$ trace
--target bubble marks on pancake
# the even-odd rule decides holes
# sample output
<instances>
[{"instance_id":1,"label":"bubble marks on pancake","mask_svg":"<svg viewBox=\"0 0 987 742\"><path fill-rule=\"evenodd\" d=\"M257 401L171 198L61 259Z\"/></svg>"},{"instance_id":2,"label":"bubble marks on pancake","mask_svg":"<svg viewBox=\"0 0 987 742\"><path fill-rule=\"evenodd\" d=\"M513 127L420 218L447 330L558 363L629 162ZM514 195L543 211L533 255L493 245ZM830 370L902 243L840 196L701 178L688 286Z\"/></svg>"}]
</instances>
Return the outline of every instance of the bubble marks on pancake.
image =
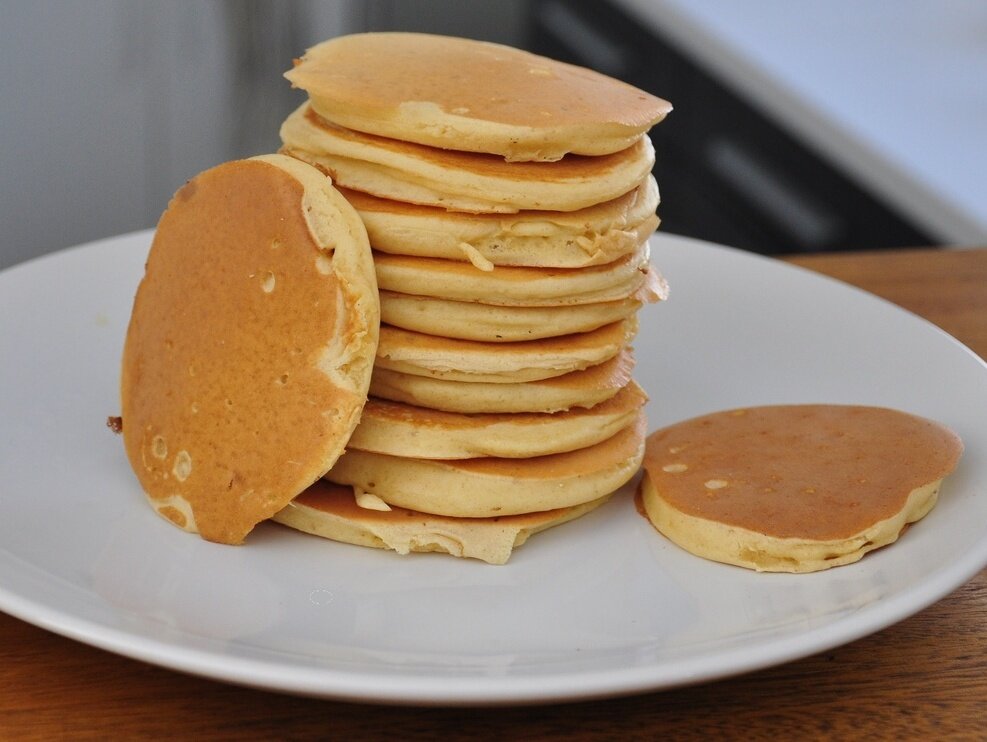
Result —
<instances>
[{"instance_id":1,"label":"bubble marks on pancake","mask_svg":"<svg viewBox=\"0 0 987 742\"><path fill-rule=\"evenodd\" d=\"M378 338L379 308L369 243L357 214L318 171L281 155L222 164L197 176L177 193L160 221L135 301L125 345L121 385L124 443L132 466L153 507L173 524L217 542L240 543L257 522L269 517L333 465L355 426L365 398Z\"/></svg>"},{"instance_id":2,"label":"bubble marks on pancake","mask_svg":"<svg viewBox=\"0 0 987 742\"><path fill-rule=\"evenodd\" d=\"M924 517L934 507L942 479L956 468L963 446L956 434L935 422L887 408L840 405L782 405L725 411L689 420L656 432L648 437L641 494L645 511L657 529L686 550L706 558L761 571L810 572L857 561L867 552L895 541L907 525Z\"/></svg>"}]
</instances>

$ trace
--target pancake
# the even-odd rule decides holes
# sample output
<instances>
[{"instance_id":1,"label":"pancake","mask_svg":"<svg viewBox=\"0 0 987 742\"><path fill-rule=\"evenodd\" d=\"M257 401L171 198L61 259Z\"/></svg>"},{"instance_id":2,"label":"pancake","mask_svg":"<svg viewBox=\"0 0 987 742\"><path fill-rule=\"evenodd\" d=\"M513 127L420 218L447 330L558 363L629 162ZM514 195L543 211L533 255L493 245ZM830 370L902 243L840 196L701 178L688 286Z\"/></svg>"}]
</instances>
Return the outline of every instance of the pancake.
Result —
<instances>
[{"instance_id":1,"label":"pancake","mask_svg":"<svg viewBox=\"0 0 987 742\"><path fill-rule=\"evenodd\" d=\"M370 389L371 394L380 398L449 412L481 413L556 412L578 407L592 407L611 398L629 383L634 362L632 353L625 348L615 358L593 367L540 381L511 384L449 381L391 371L378 367L374 369Z\"/></svg>"},{"instance_id":2,"label":"pancake","mask_svg":"<svg viewBox=\"0 0 987 742\"><path fill-rule=\"evenodd\" d=\"M388 291L465 302L477 302L501 306L549 306L556 307L619 301L636 295L639 300L656 301L667 297L668 288L664 280L649 264L649 246L645 241L635 253L608 264L577 269L555 268L498 267L488 272L479 270L468 262L374 253L379 288Z\"/></svg>"},{"instance_id":3,"label":"pancake","mask_svg":"<svg viewBox=\"0 0 987 742\"><path fill-rule=\"evenodd\" d=\"M305 160L330 175L335 183L347 188L390 199L460 211L483 213L512 213L524 210L574 211L614 199L637 188L649 176L655 160L654 149L648 136L642 136L624 150L595 157L571 155L557 162L507 162L495 155L451 151L365 134L331 124L318 116L306 102L286 118L280 130L284 153Z\"/></svg>"},{"instance_id":4,"label":"pancake","mask_svg":"<svg viewBox=\"0 0 987 742\"><path fill-rule=\"evenodd\" d=\"M481 518L543 511L583 504L612 493L632 478L639 468L643 454L646 423L643 413L638 413L637 420L610 438L589 447L573 451L526 459L480 458L455 461L440 461L398 457L349 449L326 476L331 481L352 486L359 491L371 493L390 505L440 515Z\"/></svg>"},{"instance_id":5,"label":"pancake","mask_svg":"<svg viewBox=\"0 0 987 742\"><path fill-rule=\"evenodd\" d=\"M559 376L605 362L618 354L633 337L637 330L637 322L635 318L609 324L590 332L537 340L509 343L490 343L454 339L405 330L381 324L379 346L375 363L377 368L445 380L469 382L510 383L533 381Z\"/></svg>"},{"instance_id":6,"label":"pancake","mask_svg":"<svg viewBox=\"0 0 987 742\"><path fill-rule=\"evenodd\" d=\"M275 521L313 535L355 545L393 550L401 554L413 552L439 552L458 557L473 558L492 564L506 564L514 548L524 543L531 535L579 517L605 503L609 495L580 505L542 512L490 518L458 518L425 514L397 507L384 511L365 509L356 504L352 488L323 481L314 484L273 517Z\"/></svg>"},{"instance_id":7,"label":"pancake","mask_svg":"<svg viewBox=\"0 0 987 742\"><path fill-rule=\"evenodd\" d=\"M614 435L633 421L648 399L643 390L632 381L612 398L590 408L578 408L556 413L469 414L444 412L371 397L365 406L361 420L350 440L349 448L394 456L435 459L464 459L482 457L527 458L569 451L594 445Z\"/></svg>"},{"instance_id":8,"label":"pancake","mask_svg":"<svg viewBox=\"0 0 987 742\"><path fill-rule=\"evenodd\" d=\"M634 87L592 71L505 46L472 40L411 33L371 33L339 37L311 48L286 76L294 86L306 90L320 114L342 126L383 136L443 148L495 153L510 160L557 160L570 152L597 156L624 149L671 111L671 105Z\"/></svg>"},{"instance_id":9,"label":"pancake","mask_svg":"<svg viewBox=\"0 0 987 742\"><path fill-rule=\"evenodd\" d=\"M761 571L810 572L855 562L866 553L895 541L907 525L922 518L934 507L942 479L956 468L963 446L956 434L935 422L887 408L834 405L785 405L751 408L711 414L674 425L648 436L641 493L646 514L657 529L680 547L705 558Z\"/></svg>"},{"instance_id":10,"label":"pancake","mask_svg":"<svg viewBox=\"0 0 987 742\"><path fill-rule=\"evenodd\" d=\"M380 291L381 320L394 327L452 338L493 343L515 342L589 332L611 323L632 318L643 303L636 297L608 302L557 307L498 306L473 302L458 302L386 291Z\"/></svg>"},{"instance_id":11,"label":"pancake","mask_svg":"<svg viewBox=\"0 0 987 742\"><path fill-rule=\"evenodd\" d=\"M374 250L385 253L456 260L469 260L479 267L516 266L577 268L608 263L634 252L658 227L655 211L659 202L658 188L653 177L648 177L638 188L616 199L572 212L522 211L515 214L468 214L378 198L360 191L340 190L361 215Z\"/></svg>"},{"instance_id":12,"label":"pancake","mask_svg":"<svg viewBox=\"0 0 987 742\"><path fill-rule=\"evenodd\" d=\"M195 177L177 192L159 222L133 308L123 353L121 393L124 444L131 465L154 510L176 525L212 541L240 544L256 523L270 517L334 465L358 421L367 392L378 335L377 293L369 243L358 215L319 172L291 158L275 155L222 164Z\"/></svg>"}]
</instances>

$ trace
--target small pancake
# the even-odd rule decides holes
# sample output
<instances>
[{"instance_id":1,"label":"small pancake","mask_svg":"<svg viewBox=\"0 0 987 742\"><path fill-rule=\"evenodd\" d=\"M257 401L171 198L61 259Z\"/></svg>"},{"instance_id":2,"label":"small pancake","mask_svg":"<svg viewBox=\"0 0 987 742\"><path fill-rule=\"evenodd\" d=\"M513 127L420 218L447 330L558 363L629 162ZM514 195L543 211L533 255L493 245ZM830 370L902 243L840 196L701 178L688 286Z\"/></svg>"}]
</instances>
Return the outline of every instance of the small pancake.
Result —
<instances>
[{"instance_id":1,"label":"small pancake","mask_svg":"<svg viewBox=\"0 0 987 742\"><path fill-rule=\"evenodd\" d=\"M638 188L616 199L572 212L522 211L515 214L470 214L390 200L347 189L340 190L361 215L374 249L384 253L455 260L469 260L479 267L483 265L577 268L610 263L635 251L658 227L655 211L660 200L655 178L649 176Z\"/></svg>"},{"instance_id":2,"label":"small pancake","mask_svg":"<svg viewBox=\"0 0 987 742\"><path fill-rule=\"evenodd\" d=\"M616 356L633 338L637 330L637 317L600 327L591 332L512 343L491 343L454 339L405 330L381 324L379 346L375 364L377 368L450 381L500 383L506 384L533 381L559 376L602 363Z\"/></svg>"},{"instance_id":3,"label":"small pancake","mask_svg":"<svg viewBox=\"0 0 987 742\"><path fill-rule=\"evenodd\" d=\"M556 307L619 301L635 295L646 302L667 298L668 288L663 278L649 264L649 245L645 241L636 252L608 264L577 269L555 268L498 267L489 272L480 270L468 262L430 258L410 257L375 253L375 267L380 288L388 291L465 302L477 302L500 306L529 306Z\"/></svg>"},{"instance_id":4,"label":"small pancake","mask_svg":"<svg viewBox=\"0 0 987 742\"><path fill-rule=\"evenodd\" d=\"M624 150L596 157L571 155L557 162L507 162L495 155L446 150L379 137L336 126L319 117L306 102L286 118L280 131L285 153L304 160L330 175L334 182L344 187L389 199L459 211L482 213L513 213L524 210L574 211L615 199L637 188L650 174L656 158L649 137L642 136Z\"/></svg>"},{"instance_id":5,"label":"small pancake","mask_svg":"<svg viewBox=\"0 0 987 742\"><path fill-rule=\"evenodd\" d=\"M470 413L556 412L578 407L592 407L612 397L630 381L634 362L632 353L626 349L609 361L583 370L539 381L512 384L448 381L374 368L369 393L380 398L444 411Z\"/></svg>"},{"instance_id":6,"label":"small pancake","mask_svg":"<svg viewBox=\"0 0 987 742\"><path fill-rule=\"evenodd\" d=\"M490 518L459 518L426 514L396 507L386 511L362 508L356 502L352 488L323 480L314 484L273 517L275 521L304 532L337 541L362 546L393 550L401 554L413 552L439 552L458 557L478 559L491 564L506 564L514 548L524 543L531 535L582 516L609 500L609 495L575 506L542 512Z\"/></svg>"},{"instance_id":7,"label":"small pancake","mask_svg":"<svg viewBox=\"0 0 987 742\"><path fill-rule=\"evenodd\" d=\"M498 306L473 302L459 302L387 291L380 291L381 320L394 327L452 338L493 343L505 343L555 337L577 333L590 332L610 323L630 319L643 304L636 296L617 301L557 307Z\"/></svg>"},{"instance_id":8,"label":"small pancake","mask_svg":"<svg viewBox=\"0 0 987 742\"><path fill-rule=\"evenodd\" d=\"M761 571L810 572L855 562L868 552L895 541L907 524L923 518L934 506L942 479L956 467L963 448L959 437L936 422L887 408L835 405L782 405L726 411L692 419L655 432L648 438L641 492L645 512L657 529L681 547L705 558Z\"/></svg>"},{"instance_id":9,"label":"small pancake","mask_svg":"<svg viewBox=\"0 0 987 742\"><path fill-rule=\"evenodd\" d=\"M557 160L569 152L599 155L624 149L672 110L668 102L601 74L505 46L473 40L412 33L371 33L339 37L311 48L285 77L308 93L322 115L342 125L379 135L444 148L494 153L511 160Z\"/></svg>"},{"instance_id":10,"label":"small pancake","mask_svg":"<svg viewBox=\"0 0 987 742\"><path fill-rule=\"evenodd\" d=\"M326 476L330 480L375 495L390 505L441 515L482 518L536 512L583 504L612 493L632 478L639 468L644 451L646 421L643 413L638 413L637 420L613 436L592 446L573 451L526 459L488 457L454 461L443 461L398 457L349 449Z\"/></svg>"},{"instance_id":11,"label":"small pancake","mask_svg":"<svg viewBox=\"0 0 987 742\"><path fill-rule=\"evenodd\" d=\"M578 408L556 413L465 414L445 412L371 397L365 406L361 420L350 440L349 448L394 456L434 459L464 459L482 457L527 458L565 452L594 445L614 435L633 421L647 400L644 391L632 381L614 397L590 408Z\"/></svg>"},{"instance_id":12,"label":"small pancake","mask_svg":"<svg viewBox=\"0 0 987 742\"><path fill-rule=\"evenodd\" d=\"M358 215L319 172L291 158L275 155L222 164L195 177L176 193L159 223L133 307L123 355L121 393L124 444L130 463L153 507L168 520L211 541L240 544L257 522L270 517L332 466L357 423L365 399L378 337L378 301L369 243Z\"/></svg>"}]
</instances>

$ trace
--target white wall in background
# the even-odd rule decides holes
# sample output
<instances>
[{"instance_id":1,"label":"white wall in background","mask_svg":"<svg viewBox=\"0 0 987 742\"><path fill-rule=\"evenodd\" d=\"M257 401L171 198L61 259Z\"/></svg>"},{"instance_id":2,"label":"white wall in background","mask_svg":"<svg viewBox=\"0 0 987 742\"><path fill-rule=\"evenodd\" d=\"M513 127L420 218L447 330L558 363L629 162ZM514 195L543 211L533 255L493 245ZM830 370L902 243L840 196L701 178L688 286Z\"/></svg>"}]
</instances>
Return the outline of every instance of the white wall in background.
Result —
<instances>
[{"instance_id":1,"label":"white wall in background","mask_svg":"<svg viewBox=\"0 0 987 742\"><path fill-rule=\"evenodd\" d=\"M288 2L241 0L185 3L120 0L35 0L0 3L0 268L72 244L154 225L172 193L189 177L220 161L276 149L278 123L303 96L280 77L294 56L321 39L355 30L360 18L351 0Z\"/></svg>"},{"instance_id":2,"label":"white wall in background","mask_svg":"<svg viewBox=\"0 0 987 742\"><path fill-rule=\"evenodd\" d=\"M522 44L526 0L211 0L207 2L175 2L163 0L0 0L0 269L41 254L97 238L153 226L176 188L196 173L226 160L276 150L280 121L305 98L281 76L307 47L336 35L366 30L418 30Z\"/></svg>"}]
</instances>

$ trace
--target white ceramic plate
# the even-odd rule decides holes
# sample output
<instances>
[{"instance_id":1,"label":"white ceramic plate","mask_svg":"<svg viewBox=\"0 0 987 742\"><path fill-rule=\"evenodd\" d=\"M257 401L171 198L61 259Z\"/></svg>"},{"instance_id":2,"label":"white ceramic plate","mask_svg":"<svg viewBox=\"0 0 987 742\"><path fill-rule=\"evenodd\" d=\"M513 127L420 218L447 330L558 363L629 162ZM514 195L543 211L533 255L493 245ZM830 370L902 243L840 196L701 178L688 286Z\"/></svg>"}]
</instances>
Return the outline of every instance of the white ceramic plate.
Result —
<instances>
[{"instance_id":1,"label":"white ceramic plate","mask_svg":"<svg viewBox=\"0 0 987 742\"><path fill-rule=\"evenodd\" d=\"M864 403L891 406L941 420L960 432L968 448L958 471L947 481L938 507L894 545L847 567L806 575L761 575L691 557L657 535L624 495L580 520L534 537L501 568L432 554L407 556L337 544L265 523L240 548L212 545L167 525L146 505L125 460L121 442L103 423L117 411L118 362L133 295L151 235L140 233L82 246L0 273L0 493L0 609L53 631L128 656L217 679L308 695L386 702L447 704L533 702L608 696L708 680L798 658L858 638L910 615L952 591L987 564L987 422L987 367L972 353L924 321L852 288L764 258L667 235L654 239L654 260L672 283L672 300L643 311L637 377L650 394L650 428L720 408L782 402Z\"/></svg>"}]
</instances>

